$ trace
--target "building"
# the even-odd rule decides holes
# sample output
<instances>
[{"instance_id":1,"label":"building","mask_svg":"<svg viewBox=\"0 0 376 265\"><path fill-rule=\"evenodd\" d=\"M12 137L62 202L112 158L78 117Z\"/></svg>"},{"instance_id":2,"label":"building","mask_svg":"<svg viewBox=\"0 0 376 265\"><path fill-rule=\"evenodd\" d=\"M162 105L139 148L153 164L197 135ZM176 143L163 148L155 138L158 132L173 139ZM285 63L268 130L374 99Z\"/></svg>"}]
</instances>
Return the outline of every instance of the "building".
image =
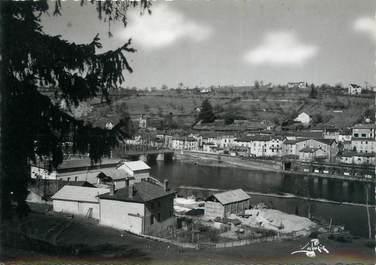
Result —
<instances>
[{"instance_id":1,"label":"building","mask_svg":"<svg viewBox=\"0 0 376 265\"><path fill-rule=\"evenodd\" d=\"M308 161L323 160L327 158L327 154L322 149L318 148L308 147L304 147L303 149L299 150L298 155L300 161Z\"/></svg>"},{"instance_id":2,"label":"building","mask_svg":"<svg viewBox=\"0 0 376 265\"><path fill-rule=\"evenodd\" d=\"M312 118L308 113L304 112L300 113L294 120L294 121L299 122L305 125L307 125L311 123L312 119Z\"/></svg>"},{"instance_id":3,"label":"building","mask_svg":"<svg viewBox=\"0 0 376 265\"><path fill-rule=\"evenodd\" d=\"M326 139L333 139L337 141L338 143L339 139L340 131L338 128L331 127L329 128L325 128L323 132L323 138Z\"/></svg>"},{"instance_id":4,"label":"building","mask_svg":"<svg viewBox=\"0 0 376 265\"><path fill-rule=\"evenodd\" d=\"M26 199L27 202L40 203L52 203L51 197L59 190L66 185L86 187L95 187L94 185L88 182L84 181L75 181L77 182L71 181L54 180L42 179L44 180L33 181L28 187L29 194Z\"/></svg>"},{"instance_id":5,"label":"building","mask_svg":"<svg viewBox=\"0 0 376 265\"><path fill-rule=\"evenodd\" d=\"M241 189L235 189L237 190L232 190L220 193L214 194L209 197L205 200L205 215L213 219L217 217L223 218L227 217L231 214L239 214L243 213L247 209L249 209L250 203L250 196L245 192Z\"/></svg>"},{"instance_id":6,"label":"building","mask_svg":"<svg viewBox=\"0 0 376 265\"><path fill-rule=\"evenodd\" d=\"M282 147L282 152L283 156L294 156L298 155L297 144L297 143L305 141L305 139L290 139L292 140L287 139L283 142Z\"/></svg>"},{"instance_id":7,"label":"building","mask_svg":"<svg viewBox=\"0 0 376 265\"><path fill-rule=\"evenodd\" d=\"M355 139L360 138L364 139L367 138L371 138L375 139L375 134L376 124L372 124L368 123L369 124L356 124L353 126L352 127L352 138Z\"/></svg>"},{"instance_id":8,"label":"building","mask_svg":"<svg viewBox=\"0 0 376 265\"><path fill-rule=\"evenodd\" d=\"M348 86L348 94L353 95L358 95L362 93L362 87L356 84L350 83Z\"/></svg>"},{"instance_id":9,"label":"building","mask_svg":"<svg viewBox=\"0 0 376 265\"><path fill-rule=\"evenodd\" d=\"M53 211L58 212L67 213L75 215L79 215L89 217L96 219L100 219L99 195L109 192L109 189L88 187L74 186L66 185L55 194L52 197Z\"/></svg>"},{"instance_id":10,"label":"building","mask_svg":"<svg viewBox=\"0 0 376 265\"><path fill-rule=\"evenodd\" d=\"M294 155L295 156L299 156L299 158L305 157L309 157L313 156L322 159L323 157L322 152L315 150L319 149L323 151L326 155L326 160L334 160L338 152L337 142L333 139L326 139L320 138L316 139L310 138L302 138L300 139L290 140L286 140L283 142L282 151L283 155L288 156ZM301 149L304 151L300 154ZM304 149L308 147L310 149Z\"/></svg>"},{"instance_id":11,"label":"building","mask_svg":"<svg viewBox=\"0 0 376 265\"><path fill-rule=\"evenodd\" d=\"M169 190L166 180L164 187L146 181L142 181L124 188L108 192L99 196L100 200L100 224L118 229L125 230L138 234L156 235L174 226L173 203L175 192Z\"/></svg>"},{"instance_id":12,"label":"building","mask_svg":"<svg viewBox=\"0 0 376 265\"><path fill-rule=\"evenodd\" d=\"M86 181L92 183L97 183L97 177L100 172L104 172L108 170L116 169L121 163L121 159L110 159L104 158L98 163L94 165L88 157L83 159L77 159L65 160L55 169L50 170L50 166L46 163L38 163L31 165L31 178L36 180L45 179L53 180L76 181Z\"/></svg>"},{"instance_id":13,"label":"building","mask_svg":"<svg viewBox=\"0 0 376 265\"><path fill-rule=\"evenodd\" d=\"M350 129L341 129L339 132L338 138L338 142L351 142L352 136L352 130Z\"/></svg>"},{"instance_id":14,"label":"building","mask_svg":"<svg viewBox=\"0 0 376 265\"><path fill-rule=\"evenodd\" d=\"M350 150L360 153L372 153L376 151L376 147L375 134L376 125L374 124L357 124L352 127L351 146Z\"/></svg>"},{"instance_id":15,"label":"building","mask_svg":"<svg viewBox=\"0 0 376 265\"><path fill-rule=\"evenodd\" d=\"M347 164L366 165L375 165L375 160L376 154L374 153L360 153L352 151L346 151L339 155L338 156L338 161L341 163Z\"/></svg>"},{"instance_id":16,"label":"building","mask_svg":"<svg viewBox=\"0 0 376 265\"><path fill-rule=\"evenodd\" d=\"M169 147L176 150L186 150L197 151L199 148L199 142L200 140L193 137L192 136L184 137L178 136L174 136L169 142Z\"/></svg>"},{"instance_id":17,"label":"building","mask_svg":"<svg viewBox=\"0 0 376 265\"><path fill-rule=\"evenodd\" d=\"M146 129L147 127L147 120L144 114L143 113L139 119L138 123L138 127L141 129Z\"/></svg>"},{"instance_id":18,"label":"building","mask_svg":"<svg viewBox=\"0 0 376 265\"><path fill-rule=\"evenodd\" d=\"M123 162L123 164L118 168L121 170L125 171L125 172L128 177L132 177L133 181L131 182L139 182L143 180L148 179L150 176L150 167L144 162L140 160L136 161L129 161Z\"/></svg>"},{"instance_id":19,"label":"building","mask_svg":"<svg viewBox=\"0 0 376 265\"><path fill-rule=\"evenodd\" d=\"M301 82L291 82L287 83L287 87L290 88L298 88L302 89L307 88L307 83L305 82L299 81Z\"/></svg>"}]
</instances>

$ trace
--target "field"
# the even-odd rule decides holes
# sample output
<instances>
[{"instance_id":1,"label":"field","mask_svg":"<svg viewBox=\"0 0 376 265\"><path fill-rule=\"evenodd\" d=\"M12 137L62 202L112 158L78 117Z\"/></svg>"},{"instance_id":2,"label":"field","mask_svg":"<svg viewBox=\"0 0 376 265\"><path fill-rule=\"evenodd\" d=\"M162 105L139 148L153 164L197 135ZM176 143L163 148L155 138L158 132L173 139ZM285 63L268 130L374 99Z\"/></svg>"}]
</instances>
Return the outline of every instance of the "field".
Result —
<instances>
[{"instance_id":1,"label":"field","mask_svg":"<svg viewBox=\"0 0 376 265\"><path fill-rule=\"evenodd\" d=\"M143 91L130 94L119 94L113 95L111 105L101 104L94 104L93 110L87 118L95 123L101 120L112 120L117 121L127 111L134 120L144 114L148 117L150 126L158 127L172 112L174 121L180 125L191 126L197 118L197 111L204 99L208 98L218 119L224 119L229 113L236 119L246 119L252 121L268 121L279 124L283 121L292 118L302 111L309 113L315 119L315 125L322 124L330 124L342 128L350 126L359 121L367 110L374 110L374 95L350 96L342 92L328 89L319 92L315 98L310 97L310 90L280 87L272 88L262 88L256 89L248 87L235 87L237 88L217 89L207 94L203 94L189 90Z\"/></svg>"}]
</instances>

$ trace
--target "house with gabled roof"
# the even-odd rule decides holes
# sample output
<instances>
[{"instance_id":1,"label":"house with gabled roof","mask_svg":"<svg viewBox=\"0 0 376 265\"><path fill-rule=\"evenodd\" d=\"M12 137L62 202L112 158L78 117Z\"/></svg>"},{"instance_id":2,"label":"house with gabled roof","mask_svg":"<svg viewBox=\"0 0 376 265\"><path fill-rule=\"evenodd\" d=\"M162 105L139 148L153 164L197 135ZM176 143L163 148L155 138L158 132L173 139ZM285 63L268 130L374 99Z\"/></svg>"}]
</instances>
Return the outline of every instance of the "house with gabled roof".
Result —
<instances>
[{"instance_id":1,"label":"house with gabled roof","mask_svg":"<svg viewBox=\"0 0 376 265\"><path fill-rule=\"evenodd\" d=\"M133 182L138 182L142 180L146 179L150 177L150 166L147 165L144 161L140 160L136 161L127 161L122 163L118 168L119 170L124 171L127 175L128 177L132 177L135 181Z\"/></svg>"},{"instance_id":2,"label":"house with gabled roof","mask_svg":"<svg viewBox=\"0 0 376 265\"><path fill-rule=\"evenodd\" d=\"M236 190L231 190L219 193L214 194L208 197L205 201L205 214L207 217L215 219L217 217L223 218L227 217L231 214L239 214L243 213L247 209L249 209L250 203L250 197L244 190L240 189L234 189Z\"/></svg>"},{"instance_id":3,"label":"house with gabled roof","mask_svg":"<svg viewBox=\"0 0 376 265\"><path fill-rule=\"evenodd\" d=\"M362 87L359 85L352 83L351 82L348 86L348 94L353 95L358 95L362 93Z\"/></svg>"},{"instance_id":4,"label":"house with gabled roof","mask_svg":"<svg viewBox=\"0 0 376 265\"><path fill-rule=\"evenodd\" d=\"M67 213L75 215L79 215L89 217L96 219L100 218L99 200L98 196L102 194L106 193L110 190L106 188L101 188L87 187L66 185L51 197L54 211L57 212Z\"/></svg>"},{"instance_id":5,"label":"house with gabled roof","mask_svg":"<svg viewBox=\"0 0 376 265\"><path fill-rule=\"evenodd\" d=\"M99 196L100 202L100 224L108 226L138 234L156 235L174 226L173 201L176 193L168 188L168 183L166 180L163 186L146 181L142 181L118 190L112 190Z\"/></svg>"},{"instance_id":6,"label":"house with gabled roof","mask_svg":"<svg viewBox=\"0 0 376 265\"><path fill-rule=\"evenodd\" d=\"M295 122L299 122L303 124L303 125L307 125L311 123L312 119L311 115L310 115L306 112L301 112L294 120Z\"/></svg>"}]
</instances>

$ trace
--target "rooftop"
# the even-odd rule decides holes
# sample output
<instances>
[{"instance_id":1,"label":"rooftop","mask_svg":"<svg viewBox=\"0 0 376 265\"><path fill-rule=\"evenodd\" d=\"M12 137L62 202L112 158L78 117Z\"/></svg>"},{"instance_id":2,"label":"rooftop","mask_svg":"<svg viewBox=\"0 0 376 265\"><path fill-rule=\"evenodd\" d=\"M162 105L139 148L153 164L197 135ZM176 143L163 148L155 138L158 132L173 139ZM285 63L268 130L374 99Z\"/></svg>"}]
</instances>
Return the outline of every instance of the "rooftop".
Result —
<instances>
[{"instance_id":1,"label":"rooftop","mask_svg":"<svg viewBox=\"0 0 376 265\"><path fill-rule=\"evenodd\" d=\"M223 205L229 204L235 202L242 201L250 199L250 196L245 192L241 189L235 189L237 190L232 190L220 193L215 194L211 195L214 197Z\"/></svg>"},{"instance_id":2,"label":"rooftop","mask_svg":"<svg viewBox=\"0 0 376 265\"><path fill-rule=\"evenodd\" d=\"M54 200L60 200L77 201L90 202L97 203L98 201L97 196L98 196L105 193L109 191L109 189L100 188L88 187L74 186L70 185L66 185L51 197Z\"/></svg>"},{"instance_id":3,"label":"rooftop","mask_svg":"<svg viewBox=\"0 0 376 265\"><path fill-rule=\"evenodd\" d=\"M354 129L374 129L376 128L376 124L367 123L365 124L357 124L353 125L352 129L353 128Z\"/></svg>"},{"instance_id":4,"label":"rooftop","mask_svg":"<svg viewBox=\"0 0 376 265\"><path fill-rule=\"evenodd\" d=\"M136 193L132 196L129 196L129 186L115 191L113 196L108 192L99 196L102 199L122 201L130 201L142 203L154 200L163 197L174 194L176 193L173 191L168 191L166 192L162 186L152 183L146 181L142 181L134 184L133 187Z\"/></svg>"},{"instance_id":5,"label":"rooftop","mask_svg":"<svg viewBox=\"0 0 376 265\"><path fill-rule=\"evenodd\" d=\"M133 171L150 170L150 167L144 162L140 160L136 161L127 161L122 164L119 168L126 167Z\"/></svg>"},{"instance_id":6,"label":"rooftop","mask_svg":"<svg viewBox=\"0 0 376 265\"><path fill-rule=\"evenodd\" d=\"M338 156L343 157L355 157L353 156L362 157L374 157L376 154L372 152L370 153L362 153L354 151L345 151L340 155Z\"/></svg>"}]
</instances>

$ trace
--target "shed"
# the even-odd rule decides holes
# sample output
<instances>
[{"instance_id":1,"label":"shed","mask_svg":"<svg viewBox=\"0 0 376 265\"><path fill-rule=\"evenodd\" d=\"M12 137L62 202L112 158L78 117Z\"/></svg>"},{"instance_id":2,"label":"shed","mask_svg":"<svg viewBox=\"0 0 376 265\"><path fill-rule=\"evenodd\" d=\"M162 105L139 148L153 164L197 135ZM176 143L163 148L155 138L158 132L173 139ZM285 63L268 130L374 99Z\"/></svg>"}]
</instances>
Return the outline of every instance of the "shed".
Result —
<instances>
[{"instance_id":1,"label":"shed","mask_svg":"<svg viewBox=\"0 0 376 265\"><path fill-rule=\"evenodd\" d=\"M213 218L218 217L222 217L220 218L226 217L231 214L240 214L249 208L250 202L250 197L244 190L240 189L235 189L237 190L232 190L220 193L214 194L208 197L205 202L205 215Z\"/></svg>"},{"instance_id":2,"label":"shed","mask_svg":"<svg viewBox=\"0 0 376 265\"><path fill-rule=\"evenodd\" d=\"M68 213L76 215L81 215L94 218L98 220L100 216L99 211L99 200L98 196L105 193L109 192L109 189L102 188L86 187L66 185L55 194L52 196L53 206L53 210L56 212L61 212Z\"/></svg>"}]
</instances>

